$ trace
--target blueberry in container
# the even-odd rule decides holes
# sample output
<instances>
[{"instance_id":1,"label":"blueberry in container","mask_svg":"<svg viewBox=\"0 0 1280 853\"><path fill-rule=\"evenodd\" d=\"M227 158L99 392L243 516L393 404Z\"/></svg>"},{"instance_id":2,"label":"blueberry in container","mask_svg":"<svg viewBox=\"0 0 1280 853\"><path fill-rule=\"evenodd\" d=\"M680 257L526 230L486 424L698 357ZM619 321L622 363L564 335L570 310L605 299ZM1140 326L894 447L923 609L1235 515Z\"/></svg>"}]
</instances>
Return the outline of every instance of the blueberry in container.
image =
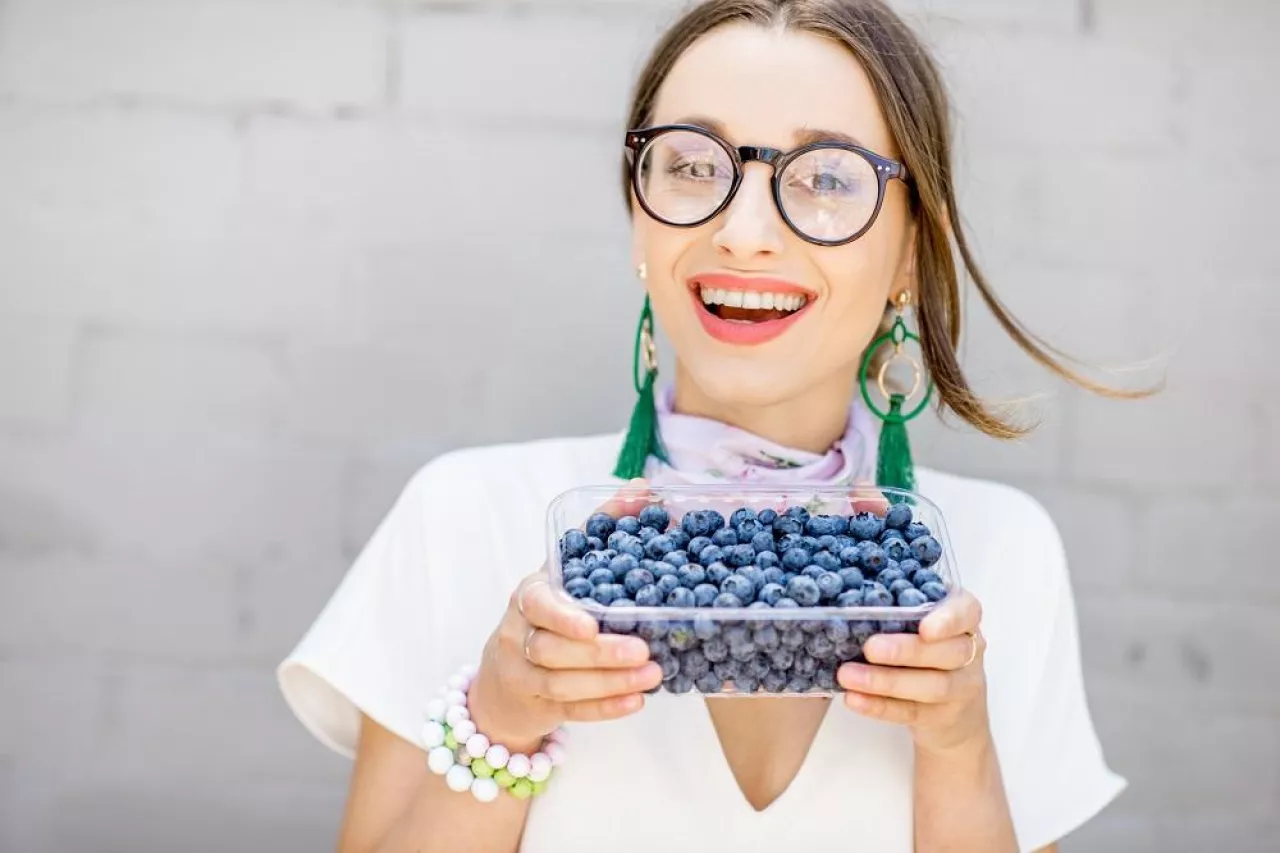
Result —
<instances>
[{"instance_id":1,"label":"blueberry in container","mask_svg":"<svg viewBox=\"0 0 1280 853\"><path fill-rule=\"evenodd\" d=\"M547 509L550 583L595 618L603 631L642 637L664 674L660 692L728 697L836 694L835 673L842 662L863 661L862 646L875 633L916 633L921 619L962 588L942 513L934 503L919 493L887 487L821 487L724 484L678 485L621 494L615 485L577 487L558 496Z\"/></svg>"}]
</instances>

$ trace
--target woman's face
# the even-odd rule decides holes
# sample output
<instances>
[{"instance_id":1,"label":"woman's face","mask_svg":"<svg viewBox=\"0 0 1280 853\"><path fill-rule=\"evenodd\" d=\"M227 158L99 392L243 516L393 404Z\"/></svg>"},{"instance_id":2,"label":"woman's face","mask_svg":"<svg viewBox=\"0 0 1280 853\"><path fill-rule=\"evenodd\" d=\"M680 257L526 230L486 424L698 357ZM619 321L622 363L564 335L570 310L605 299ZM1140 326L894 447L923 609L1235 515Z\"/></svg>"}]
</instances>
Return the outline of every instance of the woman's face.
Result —
<instances>
[{"instance_id":1,"label":"woman's face","mask_svg":"<svg viewBox=\"0 0 1280 853\"><path fill-rule=\"evenodd\" d=\"M905 186L890 180L882 208L871 229L853 243L829 248L804 241L786 225L772 199L772 167L756 161L745 166L742 184L728 209L696 228L673 228L650 217L633 201L635 261L647 265L647 285L661 325L675 347L680 382L692 381L699 395L726 405L768 406L827 388L851 389L863 351L878 327L890 295L910 285L910 222ZM807 33L774 31L737 23L709 33L680 56L658 93L651 125L694 124L715 131L733 146L766 146L786 151L836 133L886 157L899 157L871 84L859 62L841 45ZM673 204L689 203L689 179L705 179L710 172L677 144L652 159L653 174L667 174L666 191ZM813 168L786 173L795 193L828 192L836 185L819 160ZM791 318L784 315L800 300L804 304Z\"/></svg>"}]
</instances>

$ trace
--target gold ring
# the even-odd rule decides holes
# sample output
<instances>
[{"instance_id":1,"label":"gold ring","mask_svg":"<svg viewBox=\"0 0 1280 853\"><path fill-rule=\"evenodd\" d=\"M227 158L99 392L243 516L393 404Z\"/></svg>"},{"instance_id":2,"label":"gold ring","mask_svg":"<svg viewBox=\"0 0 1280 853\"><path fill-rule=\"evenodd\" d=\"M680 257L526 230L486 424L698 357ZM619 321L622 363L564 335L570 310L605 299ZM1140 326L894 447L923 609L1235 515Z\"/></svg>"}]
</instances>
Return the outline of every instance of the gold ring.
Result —
<instances>
[{"instance_id":1,"label":"gold ring","mask_svg":"<svg viewBox=\"0 0 1280 853\"><path fill-rule=\"evenodd\" d=\"M529 649L530 644L538 629L532 626L526 636L523 646L523 653L527 662L533 664Z\"/></svg>"},{"instance_id":2,"label":"gold ring","mask_svg":"<svg viewBox=\"0 0 1280 853\"><path fill-rule=\"evenodd\" d=\"M923 370L915 358L902 352L900 348L896 348L892 356L882 362L877 377L877 387L886 400L891 396L885 384L886 376L888 369L895 361L900 359L905 360L913 369L913 383L911 388L903 397L908 400L913 398L919 389L922 381Z\"/></svg>"},{"instance_id":3,"label":"gold ring","mask_svg":"<svg viewBox=\"0 0 1280 853\"><path fill-rule=\"evenodd\" d=\"M971 642L971 652L967 660L962 666L961 668L967 668L975 661L978 651L978 645L975 633L971 631L965 633L969 638Z\"/></svg>"}]
</instances>

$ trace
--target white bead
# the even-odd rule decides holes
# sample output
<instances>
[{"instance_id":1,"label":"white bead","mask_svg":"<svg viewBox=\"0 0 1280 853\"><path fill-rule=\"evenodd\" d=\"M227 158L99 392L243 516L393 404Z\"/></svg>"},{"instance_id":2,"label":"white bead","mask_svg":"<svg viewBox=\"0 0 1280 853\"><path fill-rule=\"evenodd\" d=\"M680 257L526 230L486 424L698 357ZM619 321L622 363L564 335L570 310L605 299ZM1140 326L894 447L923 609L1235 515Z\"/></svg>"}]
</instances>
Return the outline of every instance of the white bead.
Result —
<instances>
[{"instance_id":1,"label":"white bead","mask_svg":"<svg viewBox=\"0 0 1280 853\"><path fill-rule=\"evenodd\" d=\"M539 752L531 757L531 768L528 777L531 781L536 782L545 781L551 774L553 764L550 758L544 753Z\"/></svg>"},{"instance_id":2,"label":"white bead","mask_svg":"<svg viewBox=\"0 0 1280 853\"><path fill-rule=\"evenodd\" d=\"M478 668L473 664L464 664L459 671L465 678L473 679L478 672Z\"/></svg>"},{"instance_id":3,"label":"white bead","mask_svg":"<svg viewBox=\"0 0 1280 853\"><path fill-rule=\"evenodd\" d=\"M522 754L511 755L507 763L506 768L511 775L516 778L523 778L529 775L531 767L531 763L529 758Z\"/></svg>"},{"instance_id":4,"label":"white bead","mask_svg":"<svg viewBox=\"0 0 1280 853\"><path fill-rule=\"evenodd\" d=\"M544 748L544 752L550 759L553 765L558 767L563 765L567 756L567 751L563 744L557 743L548 743Z\"/></svg>"},{"instance_id":5,"label":"white bead","mask_svg":"<svg viewBox=\"0 0 1280 853\"><path fill-rule=\"evenodd\" d=\"M452 728L456 728L459 722L469 719L469 712L465 706L450 706L445 715L445 722Z\"/></svg>"},{"instance_id":6,"label":"white bead","mask_svg":"<svg viewBox=\"0 0 1280 853\"><path fill-rule=\"evenodd\" d=\"M438 722L444 721L447 708L446 704L442 698L433 699L428 702L426 715L429 721Z\"/></svg>"},{"instance_id":7,"label":"white bead","mask_svg":"<svg viewBox=\"0 0 1280 853\"><path fill-rule=\"evenodd\" d=\"M439 722L429 721L424 726L422 732L422 738L423 744L428 750L440 746L444 743L445 735L444 727Z\"/></svg>"},{"instance_id":8,"label":"white bead","mask_svg":"<svg viewBox=\"0 0 1280 853\"><path fill-rule=\"evenodd\" d=\"M430 750L428 757L428 767L435 775L445 775L455 764L453 751L443 745Z\"/></svg>"},{"instance_id":9,"label":"white bead","mask_svg":"<svg viewBox=\"0 0 1280 853\"><path fill-rule=\"evenodd\" d=\"M477 801L484 803L493 802L499 795L500 789L496 781L491 778L478 778L473 781L470 790Z\"/></svg>"},{"instance_id":10,"label":"white bead","mask_svg":"<svg viewBox=\"0 0 1280 853\"><path fill-rule=\"evenodd\" d=\"M484 735L480 733L476 733L466 740L465 745L467 752L473 756L481 756L485 755L490 745L488 738Z\"/></svg>"},{"instance_id":11,"label":"white bead","mask_svg":"<svg viewBox=\"0 0 1280 853\"><path fill-rule=\"evenodd\" d=\"M460 743L464 743L478 732L475 725L470 719L464 719L455 724L452 728L455 739Z\"/></svg>"},{"instance_id":12,"label":"white bead","mask_svg":"<svg viewBox=\"0 0 1280 853\"><path fill-rule=\"evenodd\" d=\"M456 792L464 792L469 790L475 778L472 773L467 767L459 766L454 766L446 773L446 783L450 789Z\"/></svg>"},{"instance_id":13,"label":"white bead","mask_svg":"<svg viewBox=\"0 0 1280 853\"><path fill-rule=\"evenodd\" d=\"M451 689L446 694L445 699L447 704L451 706L460 706L465 708L466 700L466 696L461 690Z\"/></svg>"},{"instance_id":14,"label":"white bead","mask_svg":"<svg viewBox=\"0 0 1280 853\"><path fill-rule=\"evenodd\" d=\"M466 683L465 677L460 674L455 674L447 679L447 685L450 689L450 690L463 691Z\"/></svg>"},{"instance_id":15,"label":"white bead","mask_svg":"<svg viewBox=\"0 0 1280 853\"><path fill-rule=\"evenodd\" d=\"M510 757L510 753L507 748L499 744L495 744L490 746L485 755L486 762L496 770L505 767Z\"/></svg>"}]
</instances>

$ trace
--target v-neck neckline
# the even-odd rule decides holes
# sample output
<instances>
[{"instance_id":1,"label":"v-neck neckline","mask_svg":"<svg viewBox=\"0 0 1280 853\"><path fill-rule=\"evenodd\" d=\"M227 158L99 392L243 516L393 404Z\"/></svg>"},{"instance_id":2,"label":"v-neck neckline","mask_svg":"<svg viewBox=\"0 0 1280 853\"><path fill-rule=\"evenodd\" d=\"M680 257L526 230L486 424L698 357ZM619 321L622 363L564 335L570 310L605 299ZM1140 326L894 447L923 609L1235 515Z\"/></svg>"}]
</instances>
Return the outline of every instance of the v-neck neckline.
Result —
<instances>
[{"instance_id":1,"label":"v-neck neckline","mask_svg":"<svg viewBox=\"0 0 1280 853\"><path fill-rule=\"evenodd\" d=\"M787 701L768 697L744 698L708 698L698 702L697 716L698 737L712 744L715 755L710 772L714 774L714 784L726 788L737 805L737 809L760 820L773 820L774 816L786 809L789 803L798 798L804 799L800 791L814 773L821 772L813 766L822 760L825 740L831 721L835 699L829 701L801 763L786 787L764 808L758 809L750 802L735 775L718 733L709 702L752 702Z\"/></svg>"}]
</instances>

